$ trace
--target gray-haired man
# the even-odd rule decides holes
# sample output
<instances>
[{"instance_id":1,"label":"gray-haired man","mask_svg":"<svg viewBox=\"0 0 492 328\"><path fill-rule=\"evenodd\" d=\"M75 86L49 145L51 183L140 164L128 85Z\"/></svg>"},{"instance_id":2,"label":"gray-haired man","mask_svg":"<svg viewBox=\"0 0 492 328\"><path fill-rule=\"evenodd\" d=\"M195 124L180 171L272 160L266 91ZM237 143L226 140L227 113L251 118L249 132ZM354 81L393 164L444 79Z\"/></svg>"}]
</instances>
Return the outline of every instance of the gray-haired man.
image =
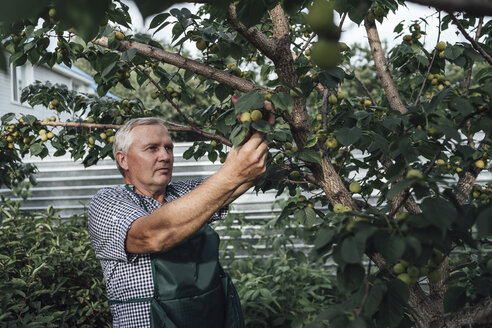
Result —
<instances>
[{"instance_id":1,"label":"gray-haired man","mask_svg":"<svg viewBox=\"0 0 492 328\"><path fill-rule=\"evenodd\" d=\"M221 169L205 181L198 180L171 182L174 159L173 152L173 143L163 120L156 118L143 118L129 121L116 133L113 150L119 169L125 180L125 186L101 189L94 197L89 208L89 229L96 256L101 261L115 327L240 327L244 325L238 298L230 281L224 274L218 261L218 235L206 224L225 215L224 207L253 186L257 178L265 172L265 161L267 154L267 146L263 135L255 133L240 147L233 147Z\"/></svg>"}]
</instances>

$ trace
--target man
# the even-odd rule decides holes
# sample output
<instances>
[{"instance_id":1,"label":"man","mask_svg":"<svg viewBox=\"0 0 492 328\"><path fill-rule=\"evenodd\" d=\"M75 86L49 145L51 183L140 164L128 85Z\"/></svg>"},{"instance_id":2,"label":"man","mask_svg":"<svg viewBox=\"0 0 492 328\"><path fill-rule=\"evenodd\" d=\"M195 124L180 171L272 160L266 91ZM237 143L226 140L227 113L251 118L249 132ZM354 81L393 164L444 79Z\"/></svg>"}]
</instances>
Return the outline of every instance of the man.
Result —
<instances>
[{"instance_id":1,"label":"man","mask_svg":"<svg viewBox=\"0 0 492 328\"><path fill-rule=\"evenodd\" d=\"M205 181L181 181L171 183L173 164L173 143L163 120L156 118L142 118L129 121L116 133L113 150L118 167L124 178L126 186L105 188L95 195L89 206L89 230L96 257L101 261L115 327L244 327L238 297L229 279L223 272L218 261L218 235L208 226L208 222L221 218L225 213L224 207L230 203L254 185L256 179L265 172L265 161L267 154L267 146L262 134L254 133L241 147L233 147L221 169Z\"/></svg>"}]
</instances>

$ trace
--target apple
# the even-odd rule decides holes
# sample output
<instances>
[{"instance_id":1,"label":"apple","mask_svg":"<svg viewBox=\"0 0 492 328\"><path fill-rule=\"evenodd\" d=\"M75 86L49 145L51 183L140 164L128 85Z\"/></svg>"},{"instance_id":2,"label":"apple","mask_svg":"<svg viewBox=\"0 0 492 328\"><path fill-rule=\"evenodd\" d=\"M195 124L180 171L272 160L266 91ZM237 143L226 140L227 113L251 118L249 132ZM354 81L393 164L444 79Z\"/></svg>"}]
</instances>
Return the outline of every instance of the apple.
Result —
<instances>
[{"instance_id":1,"label":"apple","mask_svg":"<svg viewBox=\"0 0 492 328\"><path fill-rule=\"evenodd\" d=\"M396 277L407 285L409 285L410 284L412 280L410 276L406 273L402 273L400 274Z\"/></svg>"},{"instance_id":2,"label":"apple","mask_svg":"<svg viewBox=\"0 0 492 328\"><path fill-rule=\"evenodd\" d=\"M476 167L481 169L485 167L485 163L484 160L480 159L481 160L477 160L475 163L475 165Z\"/></svg>"},{"instance_id":3,"label":"apple","mask_svg":"<svg viewBox=\"0 0 492 328\"><path fill-rule=\"evenodd\" d=\"M344 208L343 204L339 203L335 203L337 204L334 204L333 209L334 213L343 213L344 209Z\"/></svg>"},{"instance_id":4,"label":"apple","mask_svg":"<svg viewBox=\"0 0 492 328\"><path fill-rule=\"evenodd\" d=\"M361 186L358 181L353 181L349 186L349 190L353 193L359 193L361 190Z\"/></svg>"},{"instance_id":5,"label":"apple","mask_svg":"<svg viewBox=\"0 0 492 328\"><path fill-rule=\"evenodd\" d=\"M155 91L151 94L151 98L153 99L157 99L159 96L159 91Z\"/></svg>"},{"instance_id":6,"label":"apple","mask_svg":"<svg viewBox=\"0 0 492 328\"><path fill-rule=\"evenodd\" d=\"M202 51L204 51L207 47L207 42L205 40L201 39L201 40L196 41L196 48Z\"/></svg>"},{"instance_id":7,"label":"apple","mask_svg":"<svg viewBox=\"0 0 492 328\"><path fill-rule=\"evenodd\" d=\"M240 120L242 123L246 122L250 122L251 120L251 114L248 112L243 112L240 116Z\"/></svg>"},{"instance_id":8,"label":"apple","mask_svg":"<svg viewBox=\"0 0 492 328\"><path fill-rule=\"evenodd\" d=\"M306 17L306 20L312 30L319 35L325 35L326 31L332 29L334 25L334 17L333 13L334 9L334 5L333 2L328 2L324 0L315 0L310 8L309 6L309 12Z\"/></svg>"},{"instance_id":9,"label":"apple","mask_svg":"<svg viewBox=\"0 0 492 328\"><path fill-rule=\"evenodd\" d=\"M46 134L46 135L48 139L51 139L55 136L53 132L52 133L51 131Z\"/></svg>"},{"instance_id":10,"label":"apple","mask_svg":"<svg viewBox=\"0 0 492 328\"><path fill-rule=\"evenodd\" d=\"M333 105L337 103L338 99L336 95L333 94L329 96L328 99L329 104Z\"/></svg>"},{"instance_id":11,"label":"apple","mask_svg":"<svg viewBox=\"0 0 492 328\"><path fill-rule=\"evenodd\" d=\"M294 180L299 178L300 176L300 172L298 171L291 171L289 174L289 178L293 179Z\"/></svg>"},{"instance_id":12,"label":"apple","mask_svg":"<svg viewBox=\"0 0 492 328\"><path fill-rule=\"evenodd\" d=\"M338 145L338 143L336 139L332 137L328 137L330 138L327 138L325 142L325 146L331 149L335 149Z\"/></svg>"},{"instance_id":13,"label":"apple","mask_svg":"<svg viewBox=\"0 0 492 328\"><path fill-rule=\"evenodd\" d=\"M445 163L446 162L442 159L438 159L436 162L437 165L440 166L444 165Z\"/></svg>"},{"instance_id":14,"label":"apple","mask_svg":"<svg viewBox=\"0 0 492 328\"><path fill-rule=\"evenodd\" d=\"M405 266L404 266L400 263L398 263L394 265L393 268L394 273L397 274L397 275L402 273L405 272Z\"/></svg>"},{"instance_id":15,"label":"apple","mask_svg":"<svg viewBox=\"0 0 492 328\"><path fill-rule=\"evenodd\" d=\"M435 48L438 51L444 51L446 48L446 43L442 41L438 42Z\"/></svg>"},{"instance_id":16,"label":"apple","mask_svg":"<svg viewBox=\"0 0 492 328\"><path fill-rule=\"evenodd\" d=\"M409 169L406 176L407 179L412 178L423 179L424 177L421 171L416 169Z\"/></svg>"},{"instance_id":17,"label":"apple","mask_svg":"<svg viewBox=\"0 0 492 328\"><path fill-rule=\"evenodd\" d=\"M124 38L124 34L122 32L118 31L116 32L115 33L115 39L120 40L118 41L122 41Z\"/></svg>"},{"instance_id":18,"label":"apple","mask_svg":"<svg viewBox=\"0 0 492 328\"><path fill-rule=\"evenodd\" d=\"M338 42L333 41L321 40L312 46L312 58L313 62L317 64L321 69L328 70L333 68L337 66L342 60L342 58L338 44Z\"/></svg>"},{"instance_id":19,"label":"apple","mask_svg":"<svg viewBox=\"0 0 492 328\"><path fill-rule=\"evenodd\" d=\"M257 109L256 109L251 112L251 119L252 121L261 120L263 117L263 115L261 111Z\"/></svg>"}]
</instances>

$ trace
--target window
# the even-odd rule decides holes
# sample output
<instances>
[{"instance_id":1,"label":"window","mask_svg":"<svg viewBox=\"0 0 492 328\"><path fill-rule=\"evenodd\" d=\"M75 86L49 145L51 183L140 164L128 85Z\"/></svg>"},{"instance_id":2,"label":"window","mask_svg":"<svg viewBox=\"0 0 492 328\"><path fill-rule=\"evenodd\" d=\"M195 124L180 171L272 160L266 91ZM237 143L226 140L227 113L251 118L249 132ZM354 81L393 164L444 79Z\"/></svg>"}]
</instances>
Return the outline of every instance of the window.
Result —
<instances>
[{"instance_id":1,"label":"window","mask_svg":"<svg viewBox=\"0 0 492 328\"><path fill-rule=\"evenodd\" d=\"M12 101L16 103L20 103L21 95L23 87L24 88L33 82L33 67L29 63L24 65L15 67L12 67L11 72L12 97Z\"/></svg>"}]
</instances>

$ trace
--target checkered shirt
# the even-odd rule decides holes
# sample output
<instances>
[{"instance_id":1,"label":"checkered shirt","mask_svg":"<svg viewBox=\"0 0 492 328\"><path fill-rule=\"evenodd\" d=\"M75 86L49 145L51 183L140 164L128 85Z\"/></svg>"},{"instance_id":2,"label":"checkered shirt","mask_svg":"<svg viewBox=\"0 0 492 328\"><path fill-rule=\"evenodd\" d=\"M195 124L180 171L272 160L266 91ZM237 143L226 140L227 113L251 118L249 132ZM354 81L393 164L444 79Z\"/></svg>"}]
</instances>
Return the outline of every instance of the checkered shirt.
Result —
<instances>
[{"instance_id":1,"label":"checkered shirt","mask_svg":"<svg viewBox=\"0 0 492 328\"><path fill-rule=\"evenodd\" d=\"M96 258L100 260L106 284L107 293L110 300L125 300L152 297L154 288L151 267L150 254L135 254L127 253L125 249L125 241L127 233L133 221L152 212L161 206L159 202L149 197L138 195L122 186L100 189L89 204L88 216L89 220L88 225L91 242L95 250ZM150 302L145 302L110 304L114 327L150 327ZM169 184L166 190L165 201L169 202L191 191L204 181L200 179L173 182ZM210 218L209 223L223 218L227 213L227 209L223 208L217 212Z\"/></svg>"}]
</instances>

